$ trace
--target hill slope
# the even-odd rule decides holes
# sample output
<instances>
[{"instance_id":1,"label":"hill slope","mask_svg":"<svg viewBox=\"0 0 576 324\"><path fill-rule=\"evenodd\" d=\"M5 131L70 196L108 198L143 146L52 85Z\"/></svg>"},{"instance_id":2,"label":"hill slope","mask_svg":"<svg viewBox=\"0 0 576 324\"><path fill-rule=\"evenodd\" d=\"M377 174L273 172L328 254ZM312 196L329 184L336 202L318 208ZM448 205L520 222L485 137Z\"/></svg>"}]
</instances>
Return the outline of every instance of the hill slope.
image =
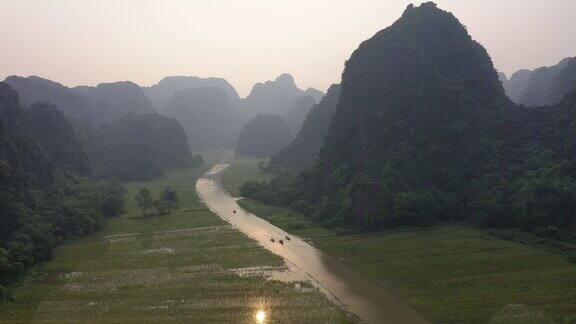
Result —
<instances>
[{"instance_id":1,"label":"hill slope","mask_svg":"<svg viewBox=\"0 0 576 324\"><path fill-rule=\"evenodd\" d=\"M271 159L268 166L270 170L276 171L302 171L311 168L319 153L329 129L338 101L340 94L340 85L333 85L328 89L327 93L318 104L314 106L308 114L304 123L296 138L290 143L288 147L275 154Z\"/></svg>"}]
</instances>

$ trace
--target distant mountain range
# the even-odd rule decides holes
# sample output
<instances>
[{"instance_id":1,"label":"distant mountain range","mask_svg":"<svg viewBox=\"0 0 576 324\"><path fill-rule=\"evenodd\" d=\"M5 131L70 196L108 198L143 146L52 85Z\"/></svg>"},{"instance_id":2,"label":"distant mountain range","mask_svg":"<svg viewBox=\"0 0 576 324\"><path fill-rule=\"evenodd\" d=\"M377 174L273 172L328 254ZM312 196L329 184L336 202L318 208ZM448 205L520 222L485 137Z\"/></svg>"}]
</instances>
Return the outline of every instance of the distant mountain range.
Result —
<instances>
[{"instance_id":1,"label":"distant mountain range","mask_svg":"<svg viewBox=\"0 0 576 324\"><path fill-rule=\"evenodd\" d=\"M572 92L576 87L576 56L564 59L554 66L538 68L534 70L520 70L513 74L509 80L504 80L503 85L507 94L511 100L518 104L522 104L526 106L536 106L553 105L558 103L562 100L564 96Z\"/></svg>"}]
</instances>

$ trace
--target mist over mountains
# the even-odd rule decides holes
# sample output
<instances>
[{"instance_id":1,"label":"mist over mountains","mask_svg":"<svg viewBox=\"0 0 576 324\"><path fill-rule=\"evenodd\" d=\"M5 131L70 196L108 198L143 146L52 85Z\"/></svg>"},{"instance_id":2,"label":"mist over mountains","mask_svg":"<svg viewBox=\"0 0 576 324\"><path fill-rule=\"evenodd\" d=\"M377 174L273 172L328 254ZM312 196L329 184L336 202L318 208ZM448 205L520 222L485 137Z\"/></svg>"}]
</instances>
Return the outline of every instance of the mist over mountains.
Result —
<instances>
[{"instance_id":1,"label":"mist over mountains","mask_svg":"<svg viewBox=\"0 0 576 324\"><path fill-rule=\"evenodd\" d=\"M179 91L197 88L207 88L214 87L219 88L225 92L231 105L235 106L240 99L234 87L228 83L225 79L219 78L203 78L192 76L169 76L171 77L166 77L156 84L148 87L143 87L143 90L153 103L158 112L163 112L171 98Z\"/></svg>"},{"instance_id":2,"label":"mist over mountains","mask_svg":"<svg viewBox=\"0 0 576 324\"><path fill-rule=\"evenodd\" d=\"M200 87L179 91L175 93L168 103L164 111L165 114L174 118L182 124L185 131L188 136L190 146L193 151L198 151L217 148L228 147L233 147L243 122L241 117L224 90L216 87Z\"/></svg>"},{"instance_id":3,"label":"mist over mountains","mask_svg":"<svg viewBox=\"0 0 576 324\"><path fill-rule=\"evenodd\" d=\"M507 94L511 100L518 104L522 104L526 106L535 106L554 105L558 103L576 87L576 56L570 58L566 58L557 64L549 67L543 67L532 70L520 70L513 74L510 79L505 81L503 84Z\"/></svg>"}]
</instances>

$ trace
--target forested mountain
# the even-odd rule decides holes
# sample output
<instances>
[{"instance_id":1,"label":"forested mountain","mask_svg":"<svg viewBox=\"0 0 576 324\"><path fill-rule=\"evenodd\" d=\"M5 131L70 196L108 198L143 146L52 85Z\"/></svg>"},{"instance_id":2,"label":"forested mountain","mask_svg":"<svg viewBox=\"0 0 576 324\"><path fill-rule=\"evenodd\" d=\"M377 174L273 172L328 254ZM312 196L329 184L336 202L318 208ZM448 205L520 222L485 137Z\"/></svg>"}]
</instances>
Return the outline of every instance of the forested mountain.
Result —
<instances>
[{"instance_id":1,"label":"forested mountain","mask_svg":"<svg viewBox=\"0 0 576 324\"><path fill-rule=\"evenodd\" d=\"M282 174L268 183L248 183L240 189L243 196L257 198L266 203L291 207L329 225L345 227L355 224L369 230L398 226L428 225L441 221L465 221L482 226L517 229L534 233L542 238L560 241L574 239L576 224L576 158L576 135L573 124L576 119L576 89L555 106L529 107L515 105L506 98L498 76L484 48L471 39L466 30L452 14L439 9L431 2L416 7L410 5L399 20L360 45L346 64L338 105L324 144L313 167L297 175ZM272 159L269 168L275 171L292 162L298 138L289 148ZM302 131L301 137L314 116L312 111Z\"/></svg>"},{"instance_id":2,"label":"forested mountain","mask_svg":"<svg viewBox=\"0 0 576 324\"><path fill-rule=\"evenodd\" d=\"M355 222L377 225L420 223L428 221L422 218L462 219L466 217L466 205L484 184L482 176L492 168L498 168L497 154L503 129L502 124L505 110L509 104L490 58L483 47L471 39L463 25L450 13L440 10L432 3L425 3L418 7L409 6L399 20L360 45L347 62L342 78L342 88L337 111L309 183L308 197L321 206L316 211L317 217L353 217Z\"/></svg>"},{"instance_id":3,"label":"forested mountain","mask_svg":"<svg viewBox=\"0 0 576 324\"><path fill-rule=\"evenodd\" d=\"M267 81L263 83L259 83L255 84L250 93L242 102L242 114L249 119L259 114L263 114L267 113L276 114L282 116L289 111L293 102L297 98L307 94L314 98L319 97L319 90L309 88L306 92L298 88L293 77L289 74L282 74L273 81Z\"/></svg>"},{"instance_id":4,"label":"forested mountain","mask_svg":"<svg viewBox=\"0 0 576 324\"><path fill-rule=\"evenodd\" d=\"M513 75L509 81L504 83L505 88L508 95L514 102L528 106L533 106L554 105L561 101L565 95L576 89L576 57L564 59L556 65L549 67L542 67L532 71L522 70Z\"/></svg>"},{"instance_id":5,"label":"forested mountain","mask_svg":"<svg viewBox=\"0 0 576 324\"><path fill-rule=\"evenodd\" d=\"M0 302L10 298L10 294L6 287L25 275L24 269L36 262L50 258L53 247L64 239L94 232L103 225L102 218L118 215L122 207L124 191L116 181L92 183L77 175L87 171L86 156L68 123L53 105L41 103L34 105L29 109L23 108L19 102L18 94L5 83L0 83L0 202L0 286Z\"/></svg>"},{"instance_id":6,"label":"forested mountain","mask_svg":"<svg viewBox=\"0 0 576 324\"><path fill-rule=\"evenodd\" d=\"M288 147L275 154L271 159L268 166L269 169L275 172L288 171L302 171L311 167L316 159L327 133L340 96L340 85L332 85L319 103L312 108L296 138L290 143Z\"/></svg>"},{"instance_id":7,"label":"forested mountain","mask_svg":"<svg viewBox=\"0 0 576 324\"><path fill-rule=\"evenodd\" d=\"M281 149L287 146L292 136L289 128L285 120L278 115L270 114L257 115L257 117L246 123L239 135L236 147L236 155L241 156L264 157L270 157Z\"/></svg>"},{"instance_id":8,"label":"forested mountain","mask_svg":"<svg viewBox=\"0 0 576 324\"><path fill-rule=\"evenodd\" d=\"M66 119L61 111L54 105L42 102L37 102L28 109L23 109L25 117L21 119L19 124L21 131L26 131L30 138L34 139L40 146L43 152L50 161L60 170L72 172L76 174L88 177L91 173L85 147L74 131L73 125Z\"/></svg>"},{"instance_id":9,"label":"forested mountain","mask_svg":"<svg viewBox=\"0 0 576 324\"><path fill-rule=\"evenodd\" d=\"M149 87L144 87L143 89L146 94L151 100L158 112L163 112L171 98L179 91L197 88L214 87L219 88L225 92L230 102L234 106L236 106L239 100L238 94L232 85L222 78L204 78L192 76L172 76L164 78L158 83Z\"/></svg>"},{"instance_id":10,"label":"forested mountain","mask_svg":"<svg viewBox=\"0 0 576 324\"><path fill-rule=\"evenodd\" d=\"M313 107L317 103L311 96L305 95L295 98L290 107L288 111L284 113L284 118L288 124L293 134L297 134L300 130L308 114Z\"/></svg>"},{"instance_id":11,"label":"forested mountain","mask_svg":"<svg viewBox=\"0 0 576 324\"><path fill-rule=\"evenodd\" d=\"M95 118L97 114L89 101L83 96L77 93L73 90L59 83L45 79L36 76L32 76L25 78L17 76L10 76L4 81L17 91L23 105L28 106L40 101L51 103L55 105L68 116L84 120L91 121Z\"/></svg>"},{"instance_id":12,"label":"forested mountain","mask_svg":"<svg viewBox=\"0 0 576 324\"><path fill-rule=\"evenodd\" d=\"M463 25L450 13L440 10L432 3L425 3L418 7L409 6L398 21L362 43L347 62L343 73L339 102L323 147L312 170L296 180L300 193L291 195L291 203L318 219L340 224L351 223L372 228L416 224L427 224L440 219L462 220L469 217L469 205L485 187L490 186L493 178L483 176L500 167L498 153L501 148L507 109L512 104L506 96L490 58L483 47L471 39Z\"/></svg>"},{"instance_id":13,"label":"forested mountain","mask_svg":"<svg viewBox=\"0 0 576 324\"><path fill-rule=\"evenodd\" d=\"M179 121L188 136L188 140L192 151L198 151L215 148L233 147L239 131L242 125L242 119L232 105L226 93L222 89L214 87L204 87L178 91L170 100L164 112L165 114L174 118Z\"/></svg>"},{"instance_id":14,"label":"forested mountain","mask_svg":"<svg viewBox=\"0 0 576 324\"><path fill-rule=\"evenodd\" d=\"M526 231L535 231L538 235L553 236L557 239L569 232L573 237L576 233L576 202L574 198L576 194L576 132L573 127L576 116L576 88L559 103L553 106L526 108L522 106L513 108L505 139L505 145L500 156L506 167L501 173L495 173L500 179L496 185L483 193L481 204L475 206L478 221L487 226L519 228Z\"/></svg>"},{"instance_id":15,"label":"forested mountain","mask_svg":"<svg viewBox=\"0 0 576 324\"><path fill-rule=\"evenodd\" d=\"M96 129L84 124L79 127L87 146L88 152L93 170L93 177L98 178L118 178L124 180L136 180L141 181L148 180L162 175L164 169L193 167L202 164L201 157L191 155L186 136L180 125L176 120L156 114L145 114L141 115L127 114L110 124L106 124Z\"/></svg>"},{"instance_id":16,"label":"forested mountain","mask_svg":"<svg viewBox=\"0 0 576 324\"><path fill-rule=\"evenodd\" d=\"M86 97L92 104L95 109L98 113L95 124L111 123L123 116L130 113L139 114L150 114L156 112L150 100L139 86L132 82L128 81L123 82L107 83L102 83L95 87L80 86L73 88L76 92Z\"/></svg>"}]
</instances>

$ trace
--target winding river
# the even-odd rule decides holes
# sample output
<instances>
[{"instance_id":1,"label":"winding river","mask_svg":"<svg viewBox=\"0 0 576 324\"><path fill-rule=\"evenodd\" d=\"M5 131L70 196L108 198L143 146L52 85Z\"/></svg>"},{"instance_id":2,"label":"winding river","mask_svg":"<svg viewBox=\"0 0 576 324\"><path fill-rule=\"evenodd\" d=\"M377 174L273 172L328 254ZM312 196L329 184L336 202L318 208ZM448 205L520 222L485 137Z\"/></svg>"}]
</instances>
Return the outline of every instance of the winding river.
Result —
<instances>
[{"instance_id":1,"label":"winding river","mask_svg":"<svg viewBox=\"0 0 576 324\"><path fill-rule=\"evenodd\" d=\"M196 188L201 198L209 209L272 252L284 258L289 269L286 275L305 280L309 280L332 300L358 317L364 323L389 323L393 324L416 323L428 323L430 322L399 298L389 292L384 286L362 278L346 265L323 253L305 241L288 233L240 207L237 203L235 198L231 197L223 188L221 184L221 175L230 164L218 164L197 181ZM279 239L284 239L284 244L279 243ZM286 235L292 239L286 240Z\"/></svg>"}]
</instances>

